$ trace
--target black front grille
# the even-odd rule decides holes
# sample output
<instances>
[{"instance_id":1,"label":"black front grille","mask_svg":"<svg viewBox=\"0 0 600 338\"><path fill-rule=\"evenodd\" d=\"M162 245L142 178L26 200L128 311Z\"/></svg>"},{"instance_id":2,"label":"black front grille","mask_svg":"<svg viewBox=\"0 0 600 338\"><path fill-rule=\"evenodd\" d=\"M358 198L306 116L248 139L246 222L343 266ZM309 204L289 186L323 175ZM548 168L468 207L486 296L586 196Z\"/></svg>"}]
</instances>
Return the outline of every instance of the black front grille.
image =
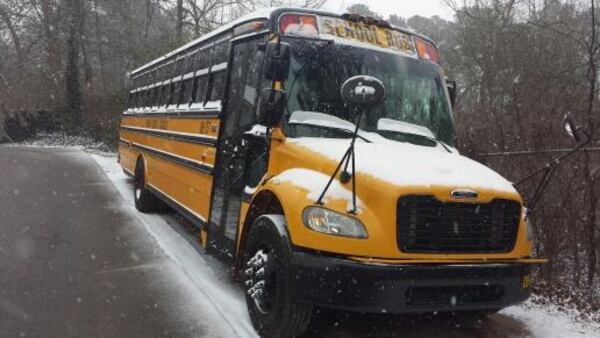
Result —
<instances>
[{"instance_id":1,"label":"black front grille","mask_svg":"<svg viewBox=\"0 0 600 338\"><path fill-rule=\"evenodd\" d=\"M403 252L414 253L497 253L508 252L513 249L516 239L521 211L520 203L509 200L497 199L485 204L446 202L439 201L434 196L406 196L399 199L397 210L397 224L398 228L397 239L399 247Z\"/></svg>"},{"instance_id":2,"label":"black front grille","mask_svg":"<svg viewBox=\"0 0 600 338\"><path fill-rule=\"evenodd\" d=\"M451 306L467 304L493 302L502 299L504 292L504 288L500 285L473 285L469 286L461 286L417 287L408 288L405 296L407 304L411 306L436 305L447 305Z\"/></svg>"}]
</instances>

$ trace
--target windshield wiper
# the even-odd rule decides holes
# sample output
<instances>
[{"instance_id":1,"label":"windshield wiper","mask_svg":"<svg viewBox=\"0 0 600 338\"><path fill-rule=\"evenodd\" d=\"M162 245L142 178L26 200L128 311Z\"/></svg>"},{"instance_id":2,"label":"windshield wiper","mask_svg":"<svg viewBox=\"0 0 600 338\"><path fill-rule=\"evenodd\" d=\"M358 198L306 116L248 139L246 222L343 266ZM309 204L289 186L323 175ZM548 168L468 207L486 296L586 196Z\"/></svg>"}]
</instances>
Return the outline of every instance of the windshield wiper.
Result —
<instances>
[{"instance_id":1,"label":"windshield wiper","mask_svg":"<svg viewBox=\"0 0 600 338\"><path fill-rule=\"evenodd\" d=\"M440 144L448 153L453 153L451 149L442 141L436 136L433 140Z\"/></svg>"},{"instance_id":2,"label":"windshield wiper","mask_svg":"<svg viewBox=\"0 0 600 338\"><path fill-rule=\"evenodd\" d=\"M385 129L381 129L377 131L379 132L378 133L384 132L388 132L396 134L412 136L412 137L421 138L435 143L440 145L449 153L453 153L451 149L442 141L434 134L433 133L433 137L431 136L427 136L422 134L407 132L409 131L401 131ZM404 141L404 142L413 143L413 142L408 141ZM401 140L396 140L399 141Z\"/></svg>"},{"instance_id":3,"label":"windshield wiper","mask_svg":"<svg viewBox=\"0 0 600 338\"><path fill-rule=\"evenodd\" d=\"M346 128L340 127L336 127L328 125L321 125L308 122L294 121L292 122L287 122L291 125L308 125L308 126L320 128L329 130L337 132L346 136L352 137L354 135L354 131L351 130ZM357 135L357 137L368 143L373 143L370 140L360 135Z\"/></svg>"}]
</instances>

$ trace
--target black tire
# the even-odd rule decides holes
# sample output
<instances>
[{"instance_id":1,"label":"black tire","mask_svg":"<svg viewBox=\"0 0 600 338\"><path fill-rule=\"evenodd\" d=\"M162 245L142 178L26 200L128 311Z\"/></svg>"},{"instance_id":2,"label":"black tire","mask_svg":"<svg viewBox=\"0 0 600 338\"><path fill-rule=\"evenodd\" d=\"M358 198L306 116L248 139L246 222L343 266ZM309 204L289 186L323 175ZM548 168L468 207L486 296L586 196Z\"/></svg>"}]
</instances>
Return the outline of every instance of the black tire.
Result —
<instances>
[{"instance_id":1,"label":"black tire","mask_svg":"<svg viewBox=\"0 0 600 338\"><path fill-rule=\"evenodd\" d=\"M143 160L139 159L137 162L135 171L134 180L134 196L135 206L137 210L144 213L148 213L158 211L159 202L157 198L147 188L145 177L145 170Z\"/></svg>"},{"instance_id":2,"label":"black tire","mask_svg":"<svg viewBox=\"0 0 600 338\"><path fill-rule=\"evenodd\" d=\"M243 256L243 283L245 291L247 305L252 323L261 337L278 338L296 337L302 334L306 329L311 320L313 309L312 305L296 301L293 292L294 288L290 260L290 250L287 244L283 242L270 216L260 216L254 223L247 238ZM262 267L264 271L262 276L259 272ZM253 294L260 290L261 294ZM272 217L282 217L277 214ZM260 286L262 280L264 285Z\"/></svg>"}]
</instances>

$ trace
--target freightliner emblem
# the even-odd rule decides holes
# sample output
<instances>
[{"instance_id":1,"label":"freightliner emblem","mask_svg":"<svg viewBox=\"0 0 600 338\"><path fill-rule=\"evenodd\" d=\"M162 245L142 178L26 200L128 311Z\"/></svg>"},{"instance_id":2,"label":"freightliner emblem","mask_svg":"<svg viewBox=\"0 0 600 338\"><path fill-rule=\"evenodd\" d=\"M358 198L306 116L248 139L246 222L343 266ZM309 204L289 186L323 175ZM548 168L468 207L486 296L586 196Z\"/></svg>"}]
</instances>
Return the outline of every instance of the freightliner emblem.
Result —
<instances>
[{"instance_id":1,"label":"freightliner emblem","mask_svg":"<svg viewBox=\"0 0 600 338\"><path fill-rule=\"evenodd\" d=\"M456 189L451 192L451 194L452 198L459 199L473 199L478 197L479 193L476 191L468 189Z\"/></svg>"}]
</instances>

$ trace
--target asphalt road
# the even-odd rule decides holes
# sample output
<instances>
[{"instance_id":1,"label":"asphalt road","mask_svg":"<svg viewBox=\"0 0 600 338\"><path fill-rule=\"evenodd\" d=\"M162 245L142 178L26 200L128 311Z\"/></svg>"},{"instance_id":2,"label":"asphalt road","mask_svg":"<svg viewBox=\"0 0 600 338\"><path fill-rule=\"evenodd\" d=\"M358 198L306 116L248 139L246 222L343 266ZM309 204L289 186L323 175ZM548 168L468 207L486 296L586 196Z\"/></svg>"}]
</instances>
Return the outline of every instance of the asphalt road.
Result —
<instances>
[{"instance_id":1,"label":"asphalt road","mask_svg":"<svg viewBox=\"0 0 600 338\"><path fill-rule=\"evenodd\" d=\"M215 332L218 322L202 323L202 312L192 313L177 303L183 287L159 276L170 273L168 259L148 238L148 234L140 229L139 218L119 206L123 201L111 183L90 156L81 152L69 150L0 147L0 337L135 337L228 335L222 330ZM205 310L210 315L211 310L208 306Z\"/></svg>"},{"instance_id":2,"label":"asphalt road","mask_svg":"<svg viewBox=\"0 0 600 338\"><path fill-rule=\"evenodd\" d=\"M182 297L196 297L199 293L185 293L185 286L176 284L177 279L160 277L181 272L171 270L172 262L140 224L142 218L122 205L127 202L90 156L79 151L35 148L0 148L0 337L147 337L236 336L235 330L226 329L238 318L219 318L223 313L212 306L226 308L229 304L213 305L200 299L192 309L187 302L182 302ZM462 337L508 337L529 335L526 325L508 316L495 315L478 322L466 322L438 317L359 315L321 310L305 337ZM177 223L177 217L164 215L166 225L185 235L185 227ZM214 271L227 271L226 266L212 266ZM188 242L194 242L189 235Z\"/></svg>"}]
</instances>

